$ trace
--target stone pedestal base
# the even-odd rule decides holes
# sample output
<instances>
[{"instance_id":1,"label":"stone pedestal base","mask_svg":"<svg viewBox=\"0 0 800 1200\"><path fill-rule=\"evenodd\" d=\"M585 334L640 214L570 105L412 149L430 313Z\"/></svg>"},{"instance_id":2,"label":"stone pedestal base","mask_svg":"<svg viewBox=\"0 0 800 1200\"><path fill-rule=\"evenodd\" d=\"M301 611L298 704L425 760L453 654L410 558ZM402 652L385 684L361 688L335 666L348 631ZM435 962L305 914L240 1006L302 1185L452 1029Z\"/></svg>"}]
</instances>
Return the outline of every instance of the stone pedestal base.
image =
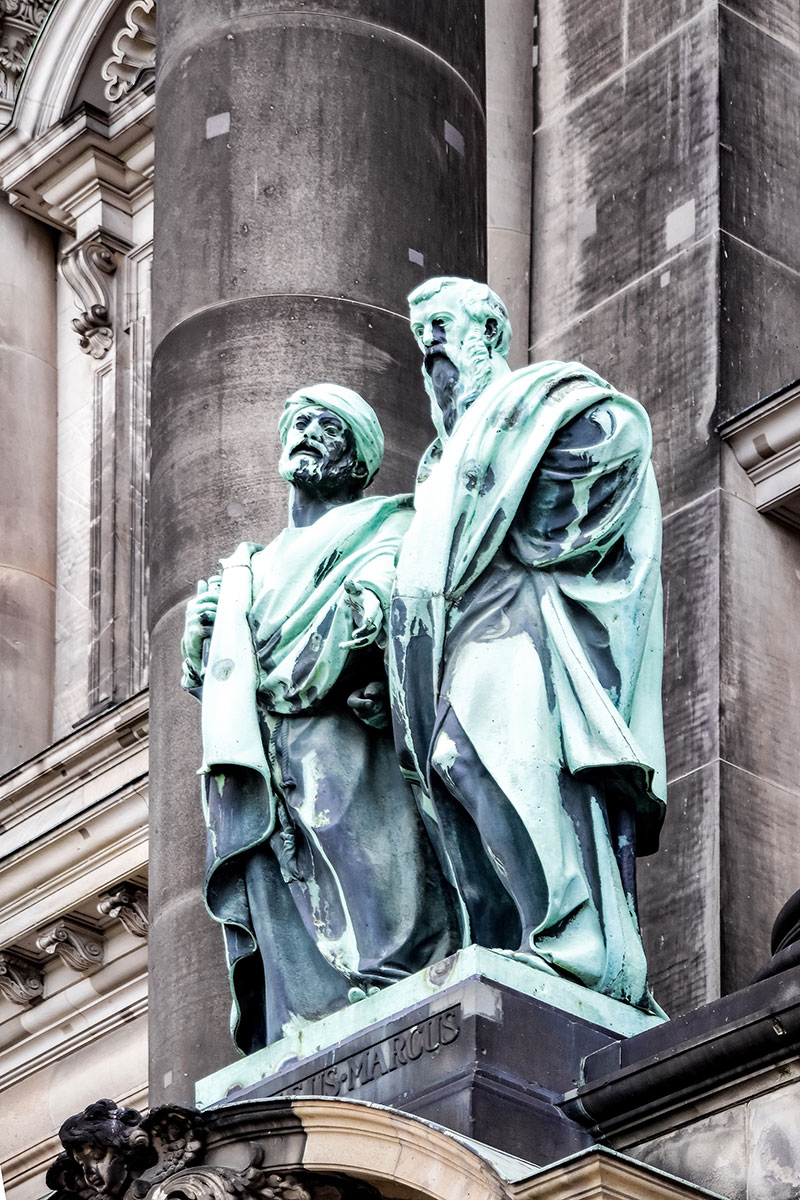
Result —
<instances>
[{"instance_id":1,"label":"stone pedestal base","mask_svg":"<svg viewBox=\"0 0 800 1200\"><path fill-rule=\"evenodd\" d=\"M568 1119L553 1103L579 1084L582 1058L609 1043L661 1023L658 1018L475 945L428 969L325 1019L299 1027L282 1040L198 1082L196 1101L203 1108L239 1100L285 1096L343 1097L371 1101L425 1117L453 1131L544 1166L593 1143L585 1129Z\"/></svg>"}]
</instances>

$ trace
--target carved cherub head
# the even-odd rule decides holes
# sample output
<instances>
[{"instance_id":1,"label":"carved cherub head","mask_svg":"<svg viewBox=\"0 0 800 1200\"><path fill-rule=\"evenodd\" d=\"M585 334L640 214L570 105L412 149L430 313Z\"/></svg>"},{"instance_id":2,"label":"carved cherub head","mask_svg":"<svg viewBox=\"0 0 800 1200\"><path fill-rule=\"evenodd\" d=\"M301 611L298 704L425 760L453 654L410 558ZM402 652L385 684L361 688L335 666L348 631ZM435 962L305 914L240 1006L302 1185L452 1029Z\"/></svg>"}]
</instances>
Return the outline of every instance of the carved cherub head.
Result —
<instances>
[{"instance_id":1,"label":"carved cherub head","mask_svg":"<svg viewBox=\"0 0 800 1200\"><path fill-rule=\"evenodd\" d=\"M82 1197L105 1197L117 1199L123 1195L132 1179L153 1162L155 1156L148 1133L142 1127L142 1115L134 1109L122 1108L110 1099L101 1099L88 1106L83 1112L70 1117L61 1127L59 1136L65 1150L56 1160L47 1175L48 1186L59 1192L76 1194Z\"/></svg>"},{"instance_id":2,"label":"carved cherub head","mask_svg":"<svg viewBox=\"0 0 800 1200\"><path fill-rule=\"evenodd\" d=\"M486 285L456 277L435 277L418 286L408 297L412 332L423 354L423 379L432 403L432 418L440 437L445 440L468 407L495 377L508 371L507 359L512 327L503 301Z\"/></svg>"}]
</instances>

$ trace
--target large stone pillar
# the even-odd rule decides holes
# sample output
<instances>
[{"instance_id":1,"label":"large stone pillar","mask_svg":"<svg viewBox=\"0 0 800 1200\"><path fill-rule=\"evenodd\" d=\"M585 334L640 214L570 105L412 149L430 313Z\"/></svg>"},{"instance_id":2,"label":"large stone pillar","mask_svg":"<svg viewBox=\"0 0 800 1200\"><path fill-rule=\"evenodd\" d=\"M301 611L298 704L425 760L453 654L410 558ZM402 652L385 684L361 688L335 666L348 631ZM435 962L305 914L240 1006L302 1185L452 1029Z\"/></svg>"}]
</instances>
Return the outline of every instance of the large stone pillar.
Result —
<instances>
[{"instance_id":1,"label":"large stone pillar","mask_svg":"<svg viewBox=\"0 0 800 1200\"><path fill-rule=\"evenodd\" d=\"M515 369L528 363L530 296L532 156L533 150L533 94L535 0L493 0L486 8L487 213L487 281L507 304L513 332L509 363Z\"/></svg>"},{"instance_id":2,"label":"large stone pillar","mask_svg":"<svg viewBox=\"0 0 800 1200\"><path fill-rule=\"evenodd\" d=\"M285 486L277 476L277 420L284 398L301 383L333 379L362 392L379 411L387 436L387 457L376 488L388 492L411 488L414 462L431 435L417 357L405 316L405 295L415 285L434 273L485 275L485 142L483 104L483 4L478 0L441 0L433 21L427 7L380 0L333 0L290 12L277 0L163 0L159 5L151 528L152 762L151 1100L191 1101L193 1080L231 1060L234 1054L227 1030L228 995L220 932L205 914L200 896L204 835L198 792L199 710L178 688L179 644L185 604L196 579L214 571L217 558L243 539L265 541L285 523Z\"/></svg>"},{"instance_id":3,"label":"large stone pillar","mask_svg":"<svg viewBox=\"0 0 800 1200\"><path fill-rule=\"evenodd\" d=\"M56 553L56 289L55 250L50 230L11 208L4 194L0 193L0 409L2 413L0 444L0 623L4 645L0 658L0 775L46 746L51 739L54 677L54 628Z\"/></svg>"},{"instance_id":4,"label":"large stone pillar","mask_svg":"<svg viewBox=\"0 0 800 1200\"><path fill-rule=\"evenodd\" d=\"M661 852L641 862L640 887L644 936L657 997L673 1017L746 983L768 957L771 920L795 887L800 811L795 730L800 716L800 642L796 636L800 542L795 532L756 512L751 486L715 433L715 425L796 378L800 258L795 184L800 163L796 116L800 99L800 33L777 0L757 0L740 14L737 6L669 4L653 9L605 0L585 9L571 0L540 5L535 147L531 358L581 358L645 404L653 422L654 458L664 512L665 648L664 702L669 798Z\"/></svg>"}]
</instances>

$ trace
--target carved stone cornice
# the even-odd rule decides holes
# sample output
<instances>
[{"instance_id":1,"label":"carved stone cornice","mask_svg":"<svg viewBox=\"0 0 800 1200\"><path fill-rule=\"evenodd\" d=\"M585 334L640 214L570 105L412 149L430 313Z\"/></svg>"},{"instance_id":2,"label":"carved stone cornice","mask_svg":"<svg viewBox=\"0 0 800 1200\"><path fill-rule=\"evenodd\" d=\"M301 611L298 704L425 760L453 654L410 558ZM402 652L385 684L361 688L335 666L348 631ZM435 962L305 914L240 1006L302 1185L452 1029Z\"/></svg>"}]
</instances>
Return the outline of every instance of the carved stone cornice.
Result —
<instances>
[{"instance_id":1,"label":"carved stone cornice","mask_svg":"<svg viewBox=\"0 0 800 1200\"><path fill-rule=\"evenodd\" d=\"M101 897L97 907L99 913L120 920L129 933L140 938L146 938L148 931L148 894L145 889L127 881L118 885Z\"/></svg>"},{"instance_id":2,"label":"carved stone cornice","mask_svg":"<svg viewBox=\"0 0 800 1200\"><path fill-rule=\"evenodd\" d=\"M759 510L795 528L800 528L800 379L761 400L718 426L717 431L733 450L739 463L747 473L755 487L755 504Z\"/></svg>"},{"instance_id":3,"label":"carved stone cornice","mask_svg":"<svg viewBox=\"0 0 800 1200\"><path fill-rule=\"evenodd\" d=\"M132 91L144 73L155 69L156 41L156 9L155 0L133 0L126 12L126 24L115 36L112 46L112 54L103 64L101 74L106 83L105 94L110 101L117 102Z\"/></svg>"},{"instance_id":4,"label":"carved stone cornice","mask_svg":"<svg viewBox=\"0 0 800 1200\"><path fill-rule=\"evenodd\" d=\"M80 350L96 359L104 358L113 343L113 276L118 266L115 248L101 232L79 243L64 254L60 263L60 270L73 292L81 315L72 319L72 325L78 334Z\"/></svg>"},{"instance_id":5,"label":"carved stone cornice","mask_svg":"<svg viewBox=\"0 0 800 1200\"><path fill-rule=\"evenodd\" d=\"M44 987L44 974L36 964L10 950L0 951L0 992L15 1005L29 1006L42 1000Z\"/></svg>"},{"instance_id":6,"label":"carved stone cornice","mask_svg":"<svg viewBox=\"0 0 800 1200\"><path fill-rule=\"evenodd\" d=\"M3 117L8 115L13 107L21 78L27 64L35 38L55 0L0 0L0 124L4 123Z\"/></svg>"},{"instance_id":7,"label":"carved stone cornice","mask_svg":"<svg viewBox=\"0 0 800 1200\"><path fill-rule=\"evenodd\" d=\"M37 948L45 953L58 955L67 966L78 972L83 973L101 965L104 957L104 941L101 935L68 918L62 918L40 933L36 941Z\"/></svg>"}]
</instances>

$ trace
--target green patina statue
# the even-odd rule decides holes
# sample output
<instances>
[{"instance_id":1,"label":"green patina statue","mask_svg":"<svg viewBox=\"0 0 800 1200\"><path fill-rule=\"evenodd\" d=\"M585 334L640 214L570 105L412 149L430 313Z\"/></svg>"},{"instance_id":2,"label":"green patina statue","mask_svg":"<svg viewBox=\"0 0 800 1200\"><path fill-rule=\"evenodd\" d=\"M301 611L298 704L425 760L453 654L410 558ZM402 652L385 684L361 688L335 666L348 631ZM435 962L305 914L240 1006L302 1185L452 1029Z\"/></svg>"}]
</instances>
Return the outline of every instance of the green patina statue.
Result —
<instances>
[{"instance_id":1,"label":"green patina statue","mask_svg":"<svg viewBox=\"0 0 800 1200\"><path fill-rule=\"evenodd\" d=\"M505 307L488 287L463 279L438 277L420 286L410 296L411 328L423 354L423 374L438 437L424 458L415 498L415 516L403 538L392 603L389 673L397 750L444 868L460 899L463 942L492 947L654 1013L636 912L634 855L655 850L666 797L660 691L663 645L660 570L661 512L650 458L652 432L643 408L578 363L543 362L512 373L506 362L511 329Z\"/></svg>"},{"instance_id":2,"label":"green patina statue","mask_svg":"<svg viewBox=\"0 0 800 1200\"><path fill-rule=\"evenodd\" d=\"M506 360L511 330L504 304L487 286L455 277L423 283L410 297L412 331L419 344L437 438L423 457L414 498L362 496L383 458L383 436L373 410L353 392L327 383L302 389L288 399L281 421L281 473L290 485L290 525L266 549L247 543L222 562L221 578L202 583L188 609L184 642L184 686L202 699L204 804L209 831L206 904L224 928L234 1003L233 1038L246 1053L473 943L663 1018L649 990L636 909L635 856L655 850L666 802L660 694L663 645L660 570L661 512L651 463L651 427L642 407L578 363L544 362L511 373Z\"/></svg>"},{"instance_id":3,"label":"green patina statue","mask_svg":"<svg viewBox=\"0 0 800 1200\"><path fill-rule=\"evenodd\" d=\"M201 583L188 609L183 644L185 688L202 698L203 796L208 832L206 899L211 914L223 924L233 998L232 1032L237 1046L247 1054L295 1029L447 956L460 945L455 898L441 871L409 788L398 767L390 733L383 656L397 553L412 516L410 497L362 497L383 458L383 435L375 413L355 392L322 383L299 390L286 403L279 426L283 450L278 470L290 484L290 525L265 549L247 542L221 563L221 578Z\"/></svg>"}]
</instances>

